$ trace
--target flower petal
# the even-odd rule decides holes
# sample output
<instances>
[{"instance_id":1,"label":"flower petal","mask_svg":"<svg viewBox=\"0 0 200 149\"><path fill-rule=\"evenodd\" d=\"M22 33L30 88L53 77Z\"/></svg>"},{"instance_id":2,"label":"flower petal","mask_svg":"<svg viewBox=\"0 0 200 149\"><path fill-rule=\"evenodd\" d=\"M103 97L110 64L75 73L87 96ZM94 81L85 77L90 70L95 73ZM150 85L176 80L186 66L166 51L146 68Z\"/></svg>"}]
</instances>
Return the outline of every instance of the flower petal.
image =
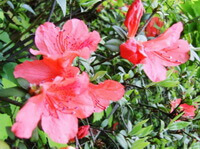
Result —
<instances>
[{"instance_id":1,"label":"flower petal","mask_svg":"<svg viewBox=\"0 0 200 149\"><path fill-rule=\"evenodd\" d=\"M91 32L89 32L87 27L85 23L83 21L76 19L71 19L64 24L63 29L63 38L66 38L67 45L65 47L67 52L68 51L74 52L79 56L85 58L89 58L91 53L95 51L97 48L97 46L101 39L99 33L95 31Z\"/></svg>"},{"instance_id":2,"label":"flower petal","mask_svg":"<svg viewBox=\"0 0 200 149\"><path fill-rule=\"evenodd\" d=\"M155 27L155 25L161 28L164 24L160 19L161 18L155 17L153 17L145 29L146 36L149 37L155 37L159 35L160 34L160 30L159 29Z\"/></svg>"},{"instance_id":3,"label":"flower petal","mask_svg":"<svg viewBox=\"0 0 200 149\"><path fill-rule=\"evenodd\" d=\"M45 90L48 97L49 104L55 109L68 114L74 114L79 118L85 118L90 116L94 111L94 105L93 101L91 97L88 93L88 88L89 78L87 74L85 73L80 74L82 75L77 75L76 77L72 78L66 78L64 79L60 78L56 78L53 82L54 83L46 83L42 85ZM52 108L51 111L53 111Z\"/></svg>"},{"instance_id":4,"label":"flower petal","mask_svg":"<svg viewBox=\"0 0 200 149\"><path fill-rule=\"evenodd\" d=\"M142 63L140 62L146 58L146 55L144 51L142 46L134 39L129 39L131 40L127 40L126 43L121 44L120 47L120 53L121 57L122 57L128 60L134 64L137 64Z\"/></svg>"},{"instance_id":5,"label":"flower petal","mask_svg":"<svg viewBox=\"0 0 200 149\"><path fill-rule=\"evenodd\" d=\"M31 83L39 84L39 83L48 81L52 81L56 76L61 74L61 70L63 70L61 66L58 62L51 59L46 59L48 58L41 60L30 61L26 61L23 63L16 66L15 69L14 74L16 78L20 77L25 79L29 81Z\"/></svg>"},{"instance_id":6,"label":"flower petal","mask_svg":"<svg viewBox=\"0 0 200 149\"><path fill-rule=\"evenodd\" d=\"M103 110L109 106L110 100L114 101L118 101L119 100L123 97L124 93L124 86L117 82L112 80L107 80L103 82L98 85L95 85L91 83L89 84L89 88L91 96L93 99L95 106L95 112L99 112Z\"/></svg>"},{"instance_id":7,"label":"flower petal","mask_svg":"<svg viewBox=\"0 0 200 149\"><path fill-rule=\"evenodd\" d=\"M39 51L36 51L31 49L30 52L35 55L39 55L40 54L53 57L57 57L56 56L61 54L61 49L57 48L56 44L56 40L58 33L59 35L60 28L56 27L55 26L53 23L48 22L44 23L44 24L39 26L36 31L35 40L36 46L38 47Z\"/></svg>"},{"instance_id":8,"label":"flower petal","mask_svg":"<svg viewBox=\"0 0 200 149\"><path fill-rule=\"evenodd\" d=\"M186 104L182 104L181 103L180 108L182 108L184 112L184 115L182 116L189 117L194 117L195 115L195 110L196 110L195 106L190 105Z\"/></svg>"},{"instance_id":9,"label":"flower petal","mask_svg":"<svg viewBox=\"0 0 200 149\"><path fill-rule=\"evenodd\" d=\"M140 20L143 14L144 10L143 5L141 1L142 0L135 0L129 8L129 9L127 13L126 18L124 23L128 30L128 37L134 37L136 33L140 23Z\"/></svg>"},{"instance_id":10,"label":"flower petal","mask_svg":"<svg viewBox=\"0 0 200 149\"><path fill-rule=\"evenodd\" d=\"M76 19L70 19L72 20L68 20L64 25L63 28L64 36L68 36L73 37L77 39L81 39L80 40L86 37L83 37L88 34L88 30L87 26L82 20Z\"/></svg>"},{"instance_id":11,"label":"flower petal","mask_svg":"<svg viewBox=\"0 0 200 149\"><path fill-rule=\"evenodd\" d=\"M178 42L177 41L180 37L180 35L183 29L183 24L180 22L177 23L173 25L162 34L158 37L154 39L144 42L143 43L144 47L146 51L158 51L168 47L171 47L174 43Z\"/></svg>"},{"instance_id":12,"label":"flower petal","mask_svg":"<svg viewBox=\"0 0 200 149\"><path fill-rule=\"evenodd\" d=\"M176 66L186 62L189 58L189 54L187 53L191 50L190 49L188 42L184 40L178 40L175 44L168 48L164 49L163 50L158 52L158 53L162 54L160 58L162 59L161 63L166 66Z\"/></svg>"},{"instance_id":13,"label":"flower petal","mask_svg":"<svg viewBox=\"0 0 200 149\"><path fill-rule=\"evenodd\" d=\"M48 135L52 140L58 143L68 143L68 142L70 139L75 137L78 131L78 120L74 115L62 113L58 111L57 110L58 117L53 117L55 116L49 115L51 114L47 111L44 116L43 114L42 117L41 124L43 129Z\"/></svg>"},{"instance_id":14,"label":"flower petal","mask_svg":"<svg viewBox=\"0 0 200 149\"><path fill-rule=\"evenodd\" d=\"M79 69L76 67L74 67L70 66L72 62L74 55L72 55L71 58L68 59L62 58L54 60L46 57L42 60L26 61L23 63L16 66L15 69L14 74L16 78L20 77L25 79L34 84L38 84L50 81L51 81L56 78L55 77L59 76L68 77L72 77L78 74L79 73Z\"/></svg>"},{"instance_id":15,"label":"flower petal","mask_svg":"<svg viewBox=\"0 0 200 149\"><path fill-rule=\"evenodd\" d=\"M32 97L28 101L18 113L17 115L15 124L12 127L12 132L14 132L17 137L22 138L26 138L26 139L31 137L32 133L32 132L36 127L41 117L43 104L42 105L43 94Z\"/></svg>"},{"instance_id":16,"label":"flower petal","mask_svg":"<svg viewBox=\"0 0 200 149\"><path fill-rule=\"evenodd\" d=\"M166 71L165 67L161 64L160 65L159 60L156 55L152 52L150 53L149 51L147 54L148 58L146 58L143 66L144 68L144 70L146 74L149 78L151 80L154 82L157 82L162 81L166 79Z\"/></svg>"}]
</instances>

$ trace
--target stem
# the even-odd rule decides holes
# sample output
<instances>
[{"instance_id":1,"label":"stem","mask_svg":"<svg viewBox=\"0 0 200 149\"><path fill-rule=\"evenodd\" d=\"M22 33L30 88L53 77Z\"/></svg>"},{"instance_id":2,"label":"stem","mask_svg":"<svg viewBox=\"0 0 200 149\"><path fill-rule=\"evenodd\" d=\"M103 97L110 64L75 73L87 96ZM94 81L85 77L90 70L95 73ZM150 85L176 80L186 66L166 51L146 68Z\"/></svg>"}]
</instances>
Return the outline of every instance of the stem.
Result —
<instances>
[{"instance_id":1,"label":"stem","mask_svg":"<svg viewBox=\"0 0 200 149\"><path fill-rule=\"evenodd\" d=\"M2 97L0 97L0 100L14 105L21 107L23 106L23 103L17 102L19 101L12 100L8 98Z\"/></svg>"},{"instance_id":2,"label":"stem","mask_svg":"<svg viewBox=\"0 0 200 149\"><path fill-rule=\"evenodd\" d=\"M98 63L90 65L93 67L101 64L107 61L109 61L118 56L120 56L120 53L118 53L114 55L106 59L105 59Z\"/></svg>"},{"instance_id":3,"label":"stem","mask_svg":"<svg viewBox=\"0 0 200 149\"><path fill-rule=\"evenodd\" d=\"M55 8L56 4L56 0L54 0L54 1L51 7L51 10L48 17L47 22L49 22L50 21Z\"/></svg>"},{"instance_id":4,"label":"stem","mask_svg":"<svg viewBox=\"0 0 200 149\"><path fill-rule=\"evenodd\" d=\"M161 6L159 6L155 8L152 13L149 17L146 22L138 31L136 35L136 36L140 34L142 33L140 32L144 32L143 31L149 23L154 15L155 15L160 7Z\"/></svg>"}]
</instances>

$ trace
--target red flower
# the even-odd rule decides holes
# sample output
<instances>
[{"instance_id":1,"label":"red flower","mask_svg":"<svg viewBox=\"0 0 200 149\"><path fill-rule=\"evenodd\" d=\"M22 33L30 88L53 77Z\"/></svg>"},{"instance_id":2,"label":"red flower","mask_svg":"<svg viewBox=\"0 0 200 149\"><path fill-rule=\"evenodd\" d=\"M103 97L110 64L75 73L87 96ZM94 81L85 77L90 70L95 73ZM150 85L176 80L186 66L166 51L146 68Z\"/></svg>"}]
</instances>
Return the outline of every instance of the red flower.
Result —
<instances>
[{"instance_id":1,"label":"red flower","mask_svg":"<svg viewBox=\"0 0 200 149\"><path fill-rule=\"evenodd\" d=\"M149 37L155 37L159 35L160 35L160 30L159 29L154 26L156 26L161 28L164 24L160 19L161 18L155 17L153 17L145 29L146 36Z\"/></svg>"},{"instance_id":2,"label":"red flower","mask_svg":"<svg viewBox=\"0 0 200 149\"><path fill-rule=\"evenodd\" d=\"M177 99L173 101L171 101L170 105L171 103L171 111L172 113L174 109L179 105L180 112L184 112L183 117L187 117L192 118L195 116L195 110L196 110L195 106L190 105L183 103L185 104L179 104L181 103L181 99Z\"/></svg>"},{"instance_id":3,"label":"red flower","mask_svg":"<svg viewBox=\"0 0 200 149\"><path fill-rule=\"evenodd\" d=\"M128 30L128 37L134 37L136 33L140 23L140 20L143 14L144 10L142 2L139 0L135 0L129 8L129 9L127 13L126 18L124 23Z\"/></svg>"},{"instance_id":4,"label":"red flower","mask_svg":"<svg viewBox=\"0 0 200 149\"><path fill-rule=\"evenodd\" d=\"M35 41L37 48L38 46L39 51L36 51L32 49L30 51L32 54L37 55L41 54L52 58L57 58L65 56L68 53L75 53L79 56L85 58L89 58L90 54L96 50L97 46L101 39L99 33L95 31L91 32L89 32L87 27L83 21L76 19L71 19L65 23L62 30L61 31L59 27L56 27L53 23L47 22L42 25L39 26L36 31Z\"/></svg>"},{"instance_id":5,"label":"red flower","mask_svg":"<svg viewBox=\"0 0 200 149\"><path fill-rule=\"evenodd\" d=\"M158 37L152 40L144 42L136 41L134 37L138 28L144 9L142 4L140 0L135 0L133 4L131 6L126 17L126 19L124 23L128 30L128 34L129 40L128 40L120 46L120 53L123 58L127 59L134 64L143 64L144 66L144 70L147 75L152 81L157 82L161 81L166 79L166 66L176 66L186 62L189 58L188 52L189 50L189 45L187 41L179 39L180 38L180 34L183 30L183 26L181 22L175 24Z\"/></svg>"},{"instance_id":6,"label":"red flower","mask_svg":"<svg viewBox=\"0 0 200 149\"><path fill-rule=\"evenodd\" d=\"M17 136L21 138L31 138L32 132L40 121L42 128L49 136L53 141L60 143L67 143L70 139L75 137L78 131L78 118L85 118L89 116L94 112L102 111L110 104L110 100L117 101L123 96L124 92L124 87L120 83L110 80L108 80L98 85L96 85L89 83L89 76L85 73L79 74L79 69L75 67L70 66L71 60L67 60L62 58L58 59L52 59L46 57L42 60L37 60L30 62L27 61L17 66L14 73L15 77L19 77L27 79L31 83L40 86L40 91L37 95L30 98L25 105L19 112L16 118L16 123L13 125L12 130L15 134Z\"/></svg>"},{"instance_id":7,"label":"red flower","mask_svg":"<svg viewBox=\"0 0 200 149\"><path fill-rule=\"evenodd\" d=\"M82 139L83 138L89 134L89 131L90 125L85 125L78 128L77 138L79 139Z\"/></svg>"}]
</instances>

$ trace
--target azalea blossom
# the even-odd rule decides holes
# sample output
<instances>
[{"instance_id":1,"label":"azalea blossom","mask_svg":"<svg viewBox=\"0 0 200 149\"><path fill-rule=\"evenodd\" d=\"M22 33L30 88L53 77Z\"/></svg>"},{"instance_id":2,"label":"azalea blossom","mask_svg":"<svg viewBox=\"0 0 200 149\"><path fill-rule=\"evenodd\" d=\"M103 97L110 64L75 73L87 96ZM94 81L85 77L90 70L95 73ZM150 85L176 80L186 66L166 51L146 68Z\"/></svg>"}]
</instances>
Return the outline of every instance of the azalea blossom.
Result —
<instances>
[{"instance_id":1,"label":"azalea blossom","mask_svg":"<svg viewBox=\"0 0 200 149\"><path fill-rule=\"evenodd\" d=\"M151 21L149 22L145 29L146 36L149 37L155 37L159 35L160 35L160 29L156 28L159 27L160 28L164 25L163 21L161 21L159 17L152 17ZM155 27L156 26L158 27Z\"/></svg>"},{"instance_id":2,"label":"azalea blossom","mask_svg":"<svg viewBox=\"0 0 200 149\"><path fill-rule=\"evenodd\" d=\"M63 58L57 59L52 59L45 56L43 60L27 61L19 65L15 68L14 74L16 78L20 77L25 79L31 83L36 85L40 91L37 91L36 95L30 98L24 106L17 115L16 119L16 123L13 125L12 130L15 134L17 136L21 138L30 138L34 129L35 129L39 122L41 122L42 129L44 130L53 141L60 143L67 143L71 139L75 137L78 131L78 118L85 118L90 116L94 112L99 112L103 110L109 106L111 100L114 101L121 99L124 93L124 87L120 83L111 80L107 80L97 85L93 84L89 82L89 77L84 71L81 75L78 68L71 66L71 59L67 60Z\"/></svg>"},{"instance_id":3,"label":"azalea blossom","mask_svg":"<svg viewBox=\"0 0 200 149\"><path fill-rule=\"evenodd\" d=\"M85 23L82 21L78 19L72 19L67 21L61 30L58 26L57 28L53 23L47 22L37 28L35 36L35 43L39 50L39 51L31 49L30 52L35 55L42 55L53 58L58 58L63 57L67 54L70 53L74 53L81 57L85 58L89 58L91 53L95 51L97 48L97 46L101 39L99 34L97 31L89 32L87 27Z\"/></svg>"},{"instance_id":4,"label":"azalea blossom","mask_svg":"<svg viewBox=\"0 0 200 149\"><path fill-rule=\"evenodd\" d=\"M83 138L89 134L90 125L86 125L82 126L78 128L78 132L76 136L78 139L82 139ZM75 142L75 138L74 138L69 141L71 142Z\"/></svg>"},{"instance_id":5,"label":"azalea blossom","mask_svg":"<svg viewBox=\"0 0 200 149\"><path fill-rule=\"evenodd\" d=\"M195 110L196 110L195 106L189 105L185 103L183 104L181 104L181 100L183 99L177 99L173 101L171 101L170 105L171 103L171 112L173 112L176 107L179 106L179 108L177 108L181 111L179 112L184 112L183 117L187 117L192 118L195 116Z\"/></svg>"},{"instance_id":6,"label":"azalea blossom","mask_svg":"<svg viewBox=\"0 0 200 149\"><path fill-rule=\"evenodd\" d=\"M151 80L155 82L158 82L166 79L166 66L177 66L181 64L186 62L189 58L188 52L190 48L188 42L184 40L180 39L180 35L183 29L183 26L181 22L179 22L173 25L157 38L147 41L141 42L143 41L137 41L135 38L136 33L139 26L140 20L143 14L144 10L141 0L135 0L129 9L124 23L128 30L128 40L120 46L120 54L123 58L127 59L134 64L143 64L144 71Z\"/></svg>"}]
</instances>

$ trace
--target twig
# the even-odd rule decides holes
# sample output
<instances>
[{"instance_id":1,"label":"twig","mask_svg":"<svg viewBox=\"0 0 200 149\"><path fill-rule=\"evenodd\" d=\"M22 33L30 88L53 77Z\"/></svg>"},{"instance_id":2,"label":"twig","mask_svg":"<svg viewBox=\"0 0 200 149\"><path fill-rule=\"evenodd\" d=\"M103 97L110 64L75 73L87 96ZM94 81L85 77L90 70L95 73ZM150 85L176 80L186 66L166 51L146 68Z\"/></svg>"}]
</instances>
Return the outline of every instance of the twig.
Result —
<instances>
[{"instance_id":1,"label":"twig","mask_svg":"<svg viewBox=\"0 0 200 149\"><path fill-rule=\"evenodd\" d=\"M149 17L146 22L138 31L136 35L136 36L140 34L141 34L141 33L146 27L148 25L152 18L157 12L160 7L161 6L159 6L155 8L152 13Z\"/></svg>"},{"instance_id":2,"label":"twig","mask_svg":"<svg viewBox=\"0 0 200 149\"><path fill-rule=\"evenodd\" d=\"M22 107L23 105L24 104L17 101L13 100L12 100L8 98L2 97L0 97L0 101L3 101L17 106Z\"/></svg>"},{"instance_id":3,"label":"twig","mask_svg":"<svg viewBox=\"0 0 200 149\"><path fill-rule=\"evenodd\" d=\"M56 4L56 0L54 0L54 1L51 7L51 10L48 17L47 21L49 22L50 21L55 8Z\"/></svg>"},{"instance_id":4,"label":"twig","mask_svg":"<svg viewBox=\"0 0 200 149\"><path fill-rule=\"evenodd\" d=\"M93 143L95 143L95 140L94 135L92 131L92 128L89 128L89 132L92 138ZM87 118L86 117L86 121L89 126L89 122Z\"/></svg>"},{"instance_id":5,"label":"twig","mask_svg":"<svg viewBox=\"0 0 200 149\"><path fill-rule=\"evenodd\" d=\"M107 61L109 61L118 56L120 56L120 53L118 53L114 55L106 59L105 59L98 63L90 65L93 67L101 64Z\"/></svg>"}]
</instances>

